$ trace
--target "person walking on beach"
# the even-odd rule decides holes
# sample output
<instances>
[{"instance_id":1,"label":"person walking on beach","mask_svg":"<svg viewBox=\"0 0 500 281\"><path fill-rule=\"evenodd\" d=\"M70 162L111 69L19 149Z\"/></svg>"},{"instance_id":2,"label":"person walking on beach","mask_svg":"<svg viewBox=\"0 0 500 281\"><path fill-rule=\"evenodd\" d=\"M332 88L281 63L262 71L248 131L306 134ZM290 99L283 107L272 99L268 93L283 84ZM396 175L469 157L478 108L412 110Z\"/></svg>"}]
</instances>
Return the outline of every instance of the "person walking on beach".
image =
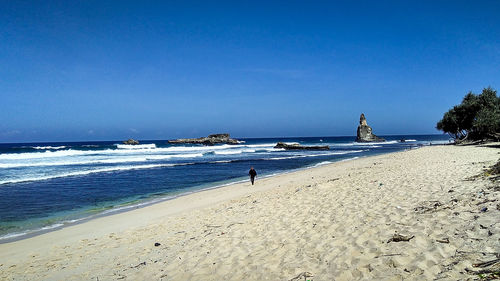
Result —
<instances>
[{"instance_id":1,"label":"person walking on beach","mask_svg":"<svg viewBox=\"0 0 500 281\"><path fill-rule=\"evenodd\" d=\"M250 181L251 179L251 184L254 185L254 180L257 174L257 173L254 168L255 167L251 167L249 171Z\"/></svg>"}]
</instances>

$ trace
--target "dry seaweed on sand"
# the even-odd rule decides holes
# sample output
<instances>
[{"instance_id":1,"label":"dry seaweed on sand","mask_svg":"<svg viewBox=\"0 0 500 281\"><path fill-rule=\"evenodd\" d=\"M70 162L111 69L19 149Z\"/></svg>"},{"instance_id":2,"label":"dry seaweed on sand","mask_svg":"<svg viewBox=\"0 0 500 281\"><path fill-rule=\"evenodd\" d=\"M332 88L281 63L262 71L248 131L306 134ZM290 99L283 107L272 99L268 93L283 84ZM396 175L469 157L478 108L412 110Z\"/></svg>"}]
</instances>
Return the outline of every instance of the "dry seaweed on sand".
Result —
<instances>
[{"instance_id":1,"label":"dry seaweed on sand","mask_svg":"<svg viewBox=\"0 0 500 281\"><path fill-rule=\"evenodd\" d=\"M416 236L405 236L395 233L387 242L387 243L394 242L407 242L414 238Z\"/></svg>"},{"instance_id":2,"label":"dry seaweed on sand","mask_svg":"<svg viewBox=\"0 0 500 281\"><path fill-rule=\"evenodd\" d=\"M491 167L487 172L491 175L500 175L500 159L499 159L496 164Z\"/></svg>"},{"instance_id":3,"label":"dry seaweed on sand","mask_svg":"<svg viewBox=\"0 0 500 281\"><path fill-rule=\"evenodd\" d=\"M414 208L414 211L420 213L434 212L440 210L447 209L451 208L448 206L444 206L440 201L432 200L430 201L426 201L421 203L421 205Z\"/></svg>"},{"instance_id":4,"label":"dry seaweed on sand","mask_svg":"<svg viewBox=\"0 0 500 281\"><path fill-rule=\"evenodd\" d=\"M499 280L500 278L500 267L496 267L488 269L482 269L477 271L466 268L465 269L466 272L470 274L479 275L477 276L481 279L479 280Z\"/></svg>"},{"instance_id":5,"label":"dry seaweed on sand","mask_svg":"<svg viewBox=\"0 0 500 281\"><path fill-rule=\"evenodd\" d=\"M476 268L481 268L478 270L474 270L466 268L465 267L465 271L469 274L477 275L481 280L500 280L500 253L494 253L476 252L478 253L495 255L496 259L491 260L472 264L472 266ZM464 253L475 253L473 252L461 252Z\"/></svg>"},{"instance_id":6,"label":"dry seaweed on sand","mask_svg":"<svg viewBox=\"0 0 500 281\"><path fill-rule=\"evenodd\" d=\"M436 239L437 242L442 243L448 244L449 242L449 238L444 238L442 239Z\"/></svg>"},{"instance_id":7,"label":"dry seaweed on sand","mask_svg":"<svg viewBox=\"0 0 500 281\"><path fill-rule=\"evenodd\" d=\"M308 280L307 278L313 277L313 274L309 272L303 272L301 273L295 277L289 280L290 281L301 281L303 277L303 280L307 281Z\"/></svg>"},{"instance_id":8,"label":"dry seaweed on sand","mask_svg":"<svg viewBox=\"0 0 500 281\"><path fill-rule=\"evenodd\" d=\"M472 267L486 267L496 264L500 262L500 258L497 258L497 259L489 261L477 263L472 265L474 266Z\"/></svg>"},{"instance_id":9,"label":"dry seaweed on sand","mask_svg":"<svg viewBox=\"0 0 500 281\"><path fill-rule=\"evenodd\" d=\"M485 173L488 177L489 175L489 179L493 181L496 181L500 179L500 159L499 159L496 164L491 167Z\"/></svg>"},{"instance_id":10,"label":"dry seaweed on sand","mask_svg":"<svg viewBox=\"0 0 500 281\"><path fill-rule=\"evenodd\" d=\"M500 159L499 159L496 164L492 165L489 169L484 170L482 173L464 179L464 181L474 181L480 178L487 178L494 182L498 181L500 178ZM483 168L485 168L484 165Z\"/></svg>"}]
</instances>

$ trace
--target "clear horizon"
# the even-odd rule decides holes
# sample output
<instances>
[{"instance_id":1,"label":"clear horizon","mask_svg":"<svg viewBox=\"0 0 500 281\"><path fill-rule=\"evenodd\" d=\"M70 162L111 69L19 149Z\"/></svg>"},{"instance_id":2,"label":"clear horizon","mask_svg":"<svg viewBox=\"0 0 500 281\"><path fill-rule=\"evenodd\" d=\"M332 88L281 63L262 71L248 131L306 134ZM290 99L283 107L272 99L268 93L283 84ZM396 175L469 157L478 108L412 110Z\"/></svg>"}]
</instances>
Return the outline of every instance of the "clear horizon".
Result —
<instances>
[{"instance_id":1,"label":"clear horizon","mask_svg":"<svg viewBox=\"0 0 500 281\"><path fill-rule=\"evenodd\" d=\"M4 142L0 143L1 144L31 144L29 143L35 144L44 143L48 144L53 143L69 143L102 142L117 142L120 144L125 141L129 139L109 139L107 140L83 140L61 141L43 141L21 142ZM355 139L357 135L329 136L277 136L255 137L240 137L231 135L231 138L240 139L269 139L292 138L290 139L297 138L316 138L320 137L331 138L341 138L343 137ZM436 133L434 134L400 134L378 135L379 136L385 137L404 136L430 136L435 135L433 136L448 135L445 133ZM145 139L137 138L133 140L144 141L163 141L172 140L172 138L158 139ZM198 137L204 137L203 135Z\"/></svg>"},{"instance_id":2,"label":"clear horizon","mask_svg":"<svg viewBox=\"0 0 500 281\"><path fill-rule=\"evenodd\" d=\"M500 23L498 19L499 1L421 1L412 3L396 1L364 1L353 3L346 1L302 3L293 1L279 2L196 2L139 4L132 1L36 2L2 1L0 5L0 95L0 143L94 141L134 139L153 140L197 137L226 132L238 138L330 136L354 136L362 112L376 135L409 135L441 134L434 127L448 109L460 102L467 92L479 93L485 87L500 88Z\"/></svg>"}]
</instances>

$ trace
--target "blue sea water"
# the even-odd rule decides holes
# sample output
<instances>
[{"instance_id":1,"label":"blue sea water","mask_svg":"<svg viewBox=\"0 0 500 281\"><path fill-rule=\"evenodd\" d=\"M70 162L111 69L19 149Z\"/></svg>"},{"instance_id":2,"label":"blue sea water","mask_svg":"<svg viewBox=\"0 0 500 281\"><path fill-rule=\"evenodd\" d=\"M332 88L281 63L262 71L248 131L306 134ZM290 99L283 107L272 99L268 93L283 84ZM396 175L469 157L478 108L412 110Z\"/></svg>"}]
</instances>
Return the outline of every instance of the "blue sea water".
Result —
<instances>
[{"instance_id":1,"label":"blue sea water","mask_svg":"<svg viewBox=\"0 0 500 281\"><path fill-rule=\"evenodd\" d=\"M449 143L448 135L406 135L402 136L385 136L387 142L375 143L354 143L354 137L319 137L242 139L244 143L233 145L204 146L200 145L172 145L163 140L142 140L139 146L124 145L117 141L93 142L0 144L0 243L41 233L102 215L129 209L159 201L166 200L184 194L245 180L250 166L254 166L261 177L366 156L406 150L425 145ZM331 151L288 151L273 148L278 141L308 145L330 145Z\"/></svg>"}]
</instances>

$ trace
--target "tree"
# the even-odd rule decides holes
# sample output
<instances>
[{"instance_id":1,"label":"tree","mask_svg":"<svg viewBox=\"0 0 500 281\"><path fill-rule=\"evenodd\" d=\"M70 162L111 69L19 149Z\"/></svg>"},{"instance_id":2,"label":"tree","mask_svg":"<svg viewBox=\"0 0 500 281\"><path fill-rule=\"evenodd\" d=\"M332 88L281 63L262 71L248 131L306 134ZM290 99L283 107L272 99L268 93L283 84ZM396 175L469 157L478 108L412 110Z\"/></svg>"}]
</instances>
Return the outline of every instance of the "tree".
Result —
<instances>
[{"instance_id":1,"label":"tree","mask_svg":"<svg viewBox=\"0 0 500 281\"><path fill-rule=\"evenodd\" d=\"M466 139L473 140L483 140L489 138L497 139L500 138L500 99L497 95L497 92L490 87L483 89L481 94L477 95L471 92L464 97L461 104L455 106L444 114L443 118L437 124L437 129L449 134L457 141L462 141Z\"/></svg>"}]
</instances>

